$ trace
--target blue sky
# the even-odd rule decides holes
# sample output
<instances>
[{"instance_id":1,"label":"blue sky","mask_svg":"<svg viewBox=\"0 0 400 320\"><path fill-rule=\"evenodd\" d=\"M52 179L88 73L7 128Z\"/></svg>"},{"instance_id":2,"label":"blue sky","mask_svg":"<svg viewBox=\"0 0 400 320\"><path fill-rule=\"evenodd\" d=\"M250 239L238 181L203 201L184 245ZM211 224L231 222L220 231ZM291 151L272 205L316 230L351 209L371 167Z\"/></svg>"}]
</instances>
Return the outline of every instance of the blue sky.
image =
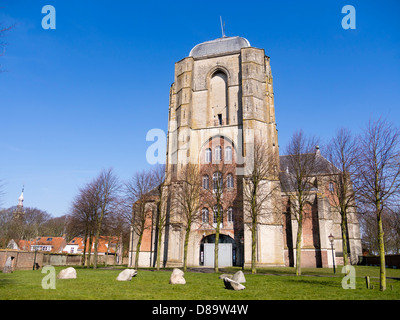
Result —
<instances>
[{"instance_id":1,"label":"blue sky","mask_svg":"<svg viewBox=\"0 0 400 320\"><path fill-rule=\"evenodd\" d=\"M0 178L5 182L3 208L16 205L23 183L25 187L25 206L40 208L55 216L68 213L71 201L79 188L98 174L101 169L113 167L121 179L128 179L135 171L150 167L146 160L146 151L152 142L146 142L146 133L153 128L167 129L169 89L174 79L174 63L187 56L193 46L201 42L221 37L220 15L226 23L226 36L245 36L254 47L263 48L270 58L274 82L275 104L280 147L282 151L294 130L301 129L324 140L329 139L339 127L347 127L358 133L370 118L383 115L399 126L400 112L400 2L395 0L373 1L328 0L324 1L181 1L130 1L0 0L0 21L5 25L16 24L3 40L8 43L5 55L0 58L0 63L7 71L0 74ZM49 4L56 8L56 30L42 29L42 7ZM356 8L356 30L342 29L342 7L349 4Z\"/></svg>"}]
</instances>

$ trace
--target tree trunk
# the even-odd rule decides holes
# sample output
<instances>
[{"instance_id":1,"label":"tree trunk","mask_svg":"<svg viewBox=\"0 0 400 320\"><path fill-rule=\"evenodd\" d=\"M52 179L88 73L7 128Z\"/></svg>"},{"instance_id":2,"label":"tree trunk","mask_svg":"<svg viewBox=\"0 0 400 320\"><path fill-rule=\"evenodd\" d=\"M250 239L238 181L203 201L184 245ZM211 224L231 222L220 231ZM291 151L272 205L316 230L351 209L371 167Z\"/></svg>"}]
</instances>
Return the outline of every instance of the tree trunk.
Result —
<instances>
[{"instance_id":1,"label":"tree trunk","mask_svg":"<svg viewBox=\"0 0 400 320\"><path fill-rule=\"evenodd\" d=\"M161 231L159 227L158 231L157 252L157 257L156 268L158 272L160 269L160 263L161 251L162 235L162 229Z\"/></svg>"},{"instance_id":2,"label":"tree trunk","mask_svg":"<svg viewBox=\"0 0 400 320\"><path fill-rule=\"evenodd\" d=\"M107 248L105 259L104 263L105 265L105 267L107 267L107 263L109 252L110 241L110 237L108 237Z\"/></svg>"},{"instance_id":3,"label":"tree trunk","mask_svg":"<svg viewBox=\"0 0 400 320\"><path fill-rule=\"evenodd\" d=\"M187 227L186 228L185 238L184 243L184 272L188 271L187 270L187 255L189 239L190 231L191 227L191 223L188 223Z\"/></svg>"},{"instance_id":4,"label":"tree trunk","mask_svg":"<svg viewBox=\"0 0 400 320\"><path fill-rule=\"evenodd\" d=\"M83 255L82 264L83 268L85 266L86 258L86 247L88 232L88 228L85 229L85 230L83 242Z\"/></svg>"},{"instance_id":5,"label":"tree trunk","mask_svg":"<svg viewBox=\"0 0 400 320\"><path fill-rule=\"evenodd\" d=\"M252 227L251 226L252 238L252 251L251 270L252 274L255 274L256 272L256 258L257 240L257 220L255 216L253 216Z\"/></svg>"},{"instance_id":6,"label":"tree trunk","mask_svg":"<svg viewBox=\"0 0 400 320\"><path fill-rule=\"evenodd\" d=\"M377 214L378 230L378 241L379 245L380 265L380 290L385 292L386 288L386 274L385 259L384 238L384 234L381 216L381 214Z\"/></svg>"},{"instance_id":7,"label":"tree trunk","mask_svg":"<svg viewBox=\"0 0 400 320\"><path fill-rule=\"evenodd\" d=\"M342 242L343 260L345 266L349 264L348 250L347 243L347 225L346 212L342 212L341 215L341 224Z\"/></svg>"},{"instance_id":8,"label":"tree trunk","mask_svg":"<svg viewBox=\"0 0 400 320\"><path fill-rule=\"evenodd\" d=\"M217 222L215 238L215 242L214 259L214 271L217 272L218 272L218 249L220 230L221 216L220 211L220 207L218 206Z\"/></svg>"},{"instance_id":9,"label":"tree trunk","mask_svg":"<svg viewBox=\"0 0 400 320\"><path fill-rule=\"evenodd\" d=\"M138 269L139 256L141 244L142 239L143 235L143 231L145 230L141 230L141 232L139 236L137 245L136 249L135 262L135 269Z\"/></svg>"},{"instance_id":10,"label":"tree trunk","mask_svg":"<svg viewBox=\"0 0 400 320\"><path fill-rule=\"evenodd\" d=\"M91 256L92 243L93 241L92 242L93 238L92 240L93 237L91 233L89 233L89 241L88 252L88 256L87 267L90 268Z\"/></svg>"},{"instance_id":11,"label":"tree trunk","mask_svg":"<svg viewBox=\"0 0 400 320\"><path fill-rule=\"evenodd\" d=\"M93 268L96 269L97 267L98 250L98 246L100 234L101 229L102 225L102 221L104 216L104 210L105 212L104 206L101 210L101 211L99 219L96 230L95 240L94 251L94 263ZM103 201L107 201L106 199Z\"/></svg>"},{"instance_id":12,"label":"tree trunk","mask_svg":"<svg viewBox=\"0 0 400 320\"><path fill-rule=\"evenodd\" d=\"M95 269L97 268L97 264L98 248L99 234L99 230L97 230L95 235L94 250L94 251L93 268Z\"/></svg>"},{"instance_id":13,"label":"tree trunk","mask_svg":"<svg viewBox=\"0 0 400 320\"><path fill-rule=\"evenodd\" d=\"M302 214L299 214L298 225L297 235L296 246L296 276L300 276L301 274L301 251L302 233Z\"/></svg>"}]
</instances>

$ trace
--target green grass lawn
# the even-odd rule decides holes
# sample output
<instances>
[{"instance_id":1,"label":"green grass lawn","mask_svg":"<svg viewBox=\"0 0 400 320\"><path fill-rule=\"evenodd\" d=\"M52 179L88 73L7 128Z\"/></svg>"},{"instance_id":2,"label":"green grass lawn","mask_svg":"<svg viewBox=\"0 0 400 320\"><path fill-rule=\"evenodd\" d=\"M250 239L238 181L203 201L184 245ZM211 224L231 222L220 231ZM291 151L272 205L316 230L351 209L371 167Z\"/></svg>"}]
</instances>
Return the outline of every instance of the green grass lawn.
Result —
<instances>
[{"instance_id":1,"label":"green grass lawn","mask_svg":"<svg viewBox=\"0 0 400 320\"><path fill-rule=\"evenodd\" d=\"M244 270L246 279L246 289L242 291L234 291L225 289L223 281L218 278L219 273L185 272L186 285L169 285L170 270L155 271L149 270L139 270L138 275L129 282L120 282L115 280L122 269L87 269L77 268L77 279L63 280L56 280L56 289L42 289L41 283L44 276L40 271L16 271L11 274L0 273L0 300L95 300L99 299L106 300L243 300L249 299L254 300L343 300L385 300L400 299L400 280L389 279L386 292L379 291L379 284L378 277L379 267L366 267L356 266L356 289L343 289L341 283L343 277L340 266L335 277L331 269L303 269L303 275L299 277L294 276L294 268L271 268L259 270L258 274L253 275ZM364 275L372 277L375 289L366 289ZM387 269L388 277L400 277L400 270ZM233 272L240 269L231 268L223 271ZM64 267L56 267L57 274Z\"/></svg>"}]
</instances>

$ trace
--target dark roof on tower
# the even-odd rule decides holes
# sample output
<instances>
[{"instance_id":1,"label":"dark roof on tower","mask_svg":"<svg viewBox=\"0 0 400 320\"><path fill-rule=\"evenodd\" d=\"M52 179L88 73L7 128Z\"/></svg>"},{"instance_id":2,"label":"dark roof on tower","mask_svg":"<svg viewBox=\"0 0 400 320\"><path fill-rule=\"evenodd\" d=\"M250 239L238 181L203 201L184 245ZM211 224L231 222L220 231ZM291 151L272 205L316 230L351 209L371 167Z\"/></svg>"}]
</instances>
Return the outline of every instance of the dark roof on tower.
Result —
<instances>
[{"instance_id":1,"label":"dark roof on tower","mask_svg":"<svg viewBox=\"0 0 400 320\"><path fill-rule=\"evenodd\" d=\"M236 52L241 50L239 49L246 47L250 47L249 41L242 37L237 36L233 37L225 37L216 39L211 41L207 41L199 44L194 47L190 52L189 57L198 57L207 56L226 53L231 52Z\"/></svg>"}]
</instances>

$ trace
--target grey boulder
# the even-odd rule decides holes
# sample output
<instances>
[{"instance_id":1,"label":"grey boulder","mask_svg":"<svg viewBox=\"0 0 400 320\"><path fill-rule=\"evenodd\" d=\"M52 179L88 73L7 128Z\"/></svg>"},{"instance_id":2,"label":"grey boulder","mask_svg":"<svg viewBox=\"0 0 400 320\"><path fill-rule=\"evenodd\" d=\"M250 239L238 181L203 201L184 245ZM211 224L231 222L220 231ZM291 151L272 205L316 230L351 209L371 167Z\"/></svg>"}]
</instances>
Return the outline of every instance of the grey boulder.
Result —
<instances>
[{"instance_id":1,"label":"grey boulder","mask_svg":"<svg viewBox=\"0 0 400 320\"><path fill-rule=\"evenodd\" d=\"M240 271L236 272L233 276L234 277L229 277L234 281L235 281L239 283L245 283L246 281L245 277L242 271Z\"/></svg>"},{"instance_id":2,"label":"grey boulder","mask_svg":"<svg viewBox=\"0 0 400 320\"><path fill-rule=\"evenodd\" d=\"M246 287L241 284L240 283L228 278L224 278L223 280L225 285L225 288L237 291L244 290L245 288Z\"/></svg>"}]
</instances>

